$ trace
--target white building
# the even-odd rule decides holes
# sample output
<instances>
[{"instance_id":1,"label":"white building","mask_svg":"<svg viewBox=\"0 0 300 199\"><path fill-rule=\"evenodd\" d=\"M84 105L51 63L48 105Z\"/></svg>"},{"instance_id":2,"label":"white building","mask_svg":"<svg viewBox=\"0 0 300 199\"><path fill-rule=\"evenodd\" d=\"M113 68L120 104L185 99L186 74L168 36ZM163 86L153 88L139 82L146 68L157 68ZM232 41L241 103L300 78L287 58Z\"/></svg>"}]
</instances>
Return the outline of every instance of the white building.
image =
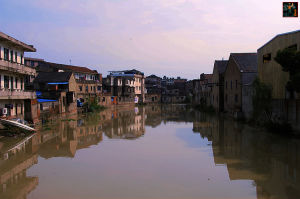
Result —
<instances>
[{"instance_id":1,"label":"white building","mask_svg":"<svg viewBox=\"0 0 300 199\"><path fill-rule=\"evenodd\" d=\"M26 112L31 113L31 100L36 98L35 92L25 90L25 79L29 76L36 76L36 69L24 65L24 52L35 52L36 50L32 45L28 45L9 36L1 32L0 33L0 116L17 117L24 118Z\"/></svg>"}]
</instances>

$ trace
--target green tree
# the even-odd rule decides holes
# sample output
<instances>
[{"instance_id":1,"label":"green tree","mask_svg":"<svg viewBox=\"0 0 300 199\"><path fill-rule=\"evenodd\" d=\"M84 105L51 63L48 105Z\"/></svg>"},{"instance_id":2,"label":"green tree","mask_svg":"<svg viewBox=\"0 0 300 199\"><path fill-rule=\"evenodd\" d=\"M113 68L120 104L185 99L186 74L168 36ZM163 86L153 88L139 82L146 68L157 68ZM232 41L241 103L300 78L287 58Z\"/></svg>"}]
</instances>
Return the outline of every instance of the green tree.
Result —
<instances>
[{"instance_id":1,"label":"green tree","mask_svg":"<svg viewBox=\"0 0 300 199\"><path fill-rule=\"evenodd\" d=\"M294 91L299 92L300 92L300 51L297 51L297 48L294 47L290 48L285 48L284 50L280 50L278 51L276 56L274 59L277 63L281 65L283 71L288 72L290 77L288 82L286 86L287 90L291 92L292 93L294 93Z\"/></svg>"},{"instance_id":2,"label":"green tree","mask_svg":"<svg viewBox=\"0 0 300 199\"><path fill-rule=\"evenodd\" d=\"M262 83L257 77L253 83L253 91L254 89L252 101L253 103L253 118L255 121L268 122L271 120L272 116L272 88L269 86L263 83ZM263 121L260 119L263 119L267 121Z\"/></svg>"}]
</instances>

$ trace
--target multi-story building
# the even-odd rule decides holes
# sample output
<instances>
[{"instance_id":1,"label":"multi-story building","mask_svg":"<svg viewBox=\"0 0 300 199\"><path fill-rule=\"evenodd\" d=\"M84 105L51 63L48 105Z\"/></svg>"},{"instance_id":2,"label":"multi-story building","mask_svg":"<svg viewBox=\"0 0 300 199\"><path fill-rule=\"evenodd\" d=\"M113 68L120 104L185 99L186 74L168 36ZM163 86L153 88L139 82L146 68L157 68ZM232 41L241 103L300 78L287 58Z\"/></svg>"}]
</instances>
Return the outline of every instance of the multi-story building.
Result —
<instances>
[{"instance_id":1,"label":"multi-story building","mask_svg":"<svg viewBox=\"0 0 300 199\"><path fill-rule=\"evenodd\" d=\"M76 87L75 96L76 98L81 100L82 101L87 101L90 99L99 99L101 95L102 91L102 74L99 74L96 70L92 70L86 67L77 66L61 64L47 62L41 59L30 58L26 58L25 61L27 64L32 66L36 68L38 73L39 72L72 72L76 81Z\"/></svg>"},{"instance_id":2,"label":"multi-story building","mask_svg":"<svg viewBox=\"0 0 300 199\"><path fill-rule=\"evenodd\" d=\"M110 93L112 97L113 104L131 103L132 102L137 103L146 101L145 100L145 91L146 93L145 85L145 81L144 74L141 72L134 69L133 70L117 71L110 71L110 74L105 78L104 87L104 93Z\"/></svg>"},{"instance_id":3,"label":"multi-story building","mask_svg":"<svg viewBox=\"0 0 300 199\"><path fill-rule=\"evenodd\" d=\"M214 108L217 112L222 112L224 109L224 72L225 72L228 61L229 60L216 60L214 64L214 66L212 80L213 85L212 86L212 98L214 99L212 102L212 104Z\"/></svg>"},{"instance_id":4,"label":"multi-story building","mask_svg":"<svg viewBox=\"0 0 300 199\"><path fill-rule=\"evenodd\" d=\"M252 95L253 97L252 84L257 76L257 53L231 53L229 59L224 75L224 80L225 84L224 89L224 110L229 113L237 117L244 117L249 118L251 115L253 110L252 103Z\"/></svg>"},{"instance_id":5,"label":"multi-story building","mask_svg":"<svg viewBox=\"0 0 300 199\"><path fill-rule=\"evenodd\" d=\"M145 83L146 91L147 91L145 95L145 102L148 103L157 103L161 102L161 94L162 90L161 83L162 78L159 77L155 75L151 75L145 78Z\"/></svg>"},{"instance_id":6,"label":"multi-story building","mask_svg":"<svg viewBox=\"0 0 300 199\"><path fill-rule=\"evenodd\" d=\"M11 117L15 117L24 118L28 120L32 120L34 116L31 115L31 100L37 99L36 98L35 92L26 90L25 79L29 76L36 76L36 71L34 68L24 65L24 52L35 52L36 50L33 46L24 43L1 32L0 33L0 110L1 108L0 114L6 116Z\"/></svg>"}]
</instances>

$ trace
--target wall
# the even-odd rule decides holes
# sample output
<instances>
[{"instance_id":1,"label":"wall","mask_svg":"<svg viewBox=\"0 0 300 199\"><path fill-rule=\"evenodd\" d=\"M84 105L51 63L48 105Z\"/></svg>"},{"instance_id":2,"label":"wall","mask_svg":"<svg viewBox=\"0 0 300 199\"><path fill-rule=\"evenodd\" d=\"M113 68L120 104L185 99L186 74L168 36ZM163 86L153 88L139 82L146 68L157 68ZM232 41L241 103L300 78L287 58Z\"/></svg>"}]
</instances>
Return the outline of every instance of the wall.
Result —
<instances>
[{"instance_id":1,"label":"wall","mask_svg":"<svg viewBox=\"0 0 300 199\"><path fill-rule=\"evenodd\" d=\"M234 60L230 57L224 76L224 110L231 113L237 112L241 111L241 75L237 65L236 64ZM238 101L236 103L235 100L235 95L239 96L237 97ZM231 81L232 83L232 88L231 85ZM236 84L237 81L237 86ZM227 83L227 88L226 86Z\"/></svg>"},{"instance_id":2,"label":"wall","mask_svg":"<svg viewBox=\"0 0 300 199\"><path fill-rule=\"evenodd\" d=\"M283 49L292 45L297 44L297 50L299 50L300 48L300 32L296 32L298 33L295 33L284 35L279 36L274 39L269 43L259 49L258 50L258 69L259 77L262 82L272 86L273 90L273 98L276 99L284 99L285 97L285 86L289 79L289 76L287 72L282 72L282 68L279 64L275 62L274 57L276 57L277 51ZM263 55L267 54L271 52L271 61L267 63L263 63Z\"/></svg>"}]
</instances>

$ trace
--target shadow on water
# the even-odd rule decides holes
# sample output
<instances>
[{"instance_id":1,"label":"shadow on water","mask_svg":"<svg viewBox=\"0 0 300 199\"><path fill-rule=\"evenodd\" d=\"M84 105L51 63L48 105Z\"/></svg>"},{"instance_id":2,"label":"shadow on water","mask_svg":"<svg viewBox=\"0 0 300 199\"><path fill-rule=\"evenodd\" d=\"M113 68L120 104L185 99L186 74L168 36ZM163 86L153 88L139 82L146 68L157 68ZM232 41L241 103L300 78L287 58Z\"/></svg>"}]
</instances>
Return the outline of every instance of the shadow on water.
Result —
<instances>
[{"instance_id":1,"label":"shadow on water","mask_svg":"<svg viewBox=\"0 0 300 199\"><path fill-rule=\"evenodd\" d=\"M226 167L230 181L241 180L251 180L256 189L256 197L260 199L276 198L281 199L300 198L300 140L270 134L253 128L234 121L206 114L189 109L182 105L166 106L155 105L151 106L144 106L132 109L108 109L101 112L72 117L68 119L50 124L32 136L4 137L0 138L0 198L12 199L27 198L28 194L39 186L39 176L31 176L26 173L28 169L37 164L39 158L48 159L59 157L66 158L74 158L79 150L99 145L105 139L127 140L134 142L144 137L147 127L154 129L162 125L170 123L177 123L192 124L191 135L176 132L177 137L187 143L187 147L201 147L194 135L198 134L202 139L206 139L211 143L214 165Z\"/></svg>"}]
</instances>

